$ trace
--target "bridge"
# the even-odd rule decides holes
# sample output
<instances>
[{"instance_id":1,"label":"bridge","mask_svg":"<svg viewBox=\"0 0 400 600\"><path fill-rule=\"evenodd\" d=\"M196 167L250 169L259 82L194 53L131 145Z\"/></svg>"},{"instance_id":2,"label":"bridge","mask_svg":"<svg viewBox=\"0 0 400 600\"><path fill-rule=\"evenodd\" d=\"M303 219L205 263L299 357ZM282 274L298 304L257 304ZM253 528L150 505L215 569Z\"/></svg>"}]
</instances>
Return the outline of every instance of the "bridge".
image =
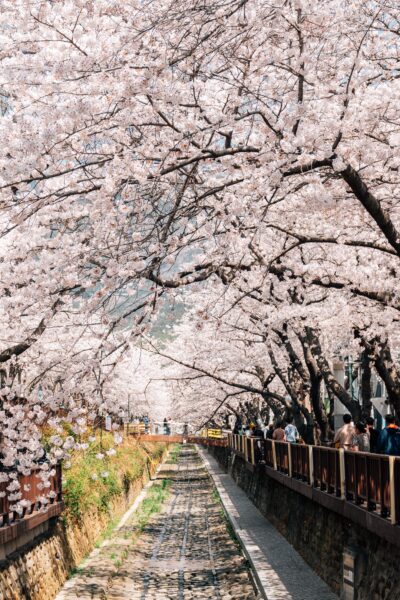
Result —
<instances>
[{"instance_id":1,"label":"bridge","mask_svg":"<svg viewBox=\"0 0 400 600\"><path fill-rule=\"evenodd\" d=\"M228 436L216 437L206 437L195 435L173 434L169 435L137 433L132 433L139 441L160 442L171 444L177 443L180 444L198 444L204 446L215 446L228 447Z\"/></svg>"}]
</instances>

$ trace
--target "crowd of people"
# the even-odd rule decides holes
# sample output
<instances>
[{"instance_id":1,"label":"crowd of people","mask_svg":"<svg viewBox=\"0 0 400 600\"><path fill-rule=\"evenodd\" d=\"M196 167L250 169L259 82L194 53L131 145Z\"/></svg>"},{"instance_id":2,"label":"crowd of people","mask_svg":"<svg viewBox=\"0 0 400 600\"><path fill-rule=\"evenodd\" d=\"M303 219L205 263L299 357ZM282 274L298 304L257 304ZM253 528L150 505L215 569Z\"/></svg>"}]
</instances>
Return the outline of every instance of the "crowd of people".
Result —
<instances>
[{"instance_id":1,"label":"crowd of people","mask_svg":"<svg viewBox=\"0 0 400 600\"><path fill-rule=\"evenodd\" d=\"M350 414L344 414L343 419L343 425L336 431L332 444L336 448L341 448L347 450L400 456L400 429L396 422L396 418L390 413L385 418L385 427L380 430L376 429L374 420L371 416L364 421L353 422ZM239 420L235 423L234 433L248 436L292 443L304 443L292 418L288 418L284 421L280 421L275 424L262 425L251 422L244 426Z\"/></svg>"},{"instance_id":2,"label":"crowd of people","mask_svg":"<svg viewBox=\"0 0 400 600\"><path fill-rule=\"evenodd\" d=\"M245 435L249 437L254 437L268 439L273 439L277 441L285 441L293 443L302 443L302 440L297 428L293 423L293 419L287 417L286 421L280 421L275 424L277 425L271 424L267 426L263 425L255 424L252 422L244 426L240 421L237 421L233 433Z\"/></svg>"},{"instance_id":3,"label":"crowd of people","mask_svg":"<svg viewBox=\"0 0 400 600\"><path fill-rule=\"evenodd\" d=\"M334 443L335 447L350 450L400 456L400 430L396 422L396 418L391 414L386 415L385 420L385 427L380 430L376 429L373 417L366 418L365 422L360 421L353 424L351 416L346 413L343 417L343 426L337 430L334 439Z\"/></svg>"}]
</instances>

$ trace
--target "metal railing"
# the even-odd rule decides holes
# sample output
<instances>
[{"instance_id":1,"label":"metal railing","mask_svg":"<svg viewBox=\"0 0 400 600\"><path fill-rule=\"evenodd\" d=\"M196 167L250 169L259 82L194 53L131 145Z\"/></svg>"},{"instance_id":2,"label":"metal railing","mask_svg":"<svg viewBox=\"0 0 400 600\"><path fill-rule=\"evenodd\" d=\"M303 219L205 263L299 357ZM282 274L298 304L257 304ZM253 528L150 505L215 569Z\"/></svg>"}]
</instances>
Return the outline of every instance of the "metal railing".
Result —
<instances>
[{"instance_id":1,"label":"metal railing","mask_svg":"<svg viewBox=\"0 0 400 600\"><path fill-rule=\"evenodd\" d=\"M234 434L228 434L228 446L252 465L262 464L286 476L299 481L320 491L356 505L388 520L394 525L400 524L400 458L386 455L349 451L339 449L301 444L295 444Z\"/></svg>"},{"instance_id":2,"label":"metal railing","mask_svg":"<svg viewBox=\"0 0 400 600\"><path fill-rule=\"evenodd\" d=\"M10 485L10 481L0 483L0 492L2 497L0 497L0 528L11 525L15 522L30 516L34 513L62 500L61 463L50 469L55 471L49 478L50 487L42 488L43 481L40 475L41 470L39 466L34 469L29 475L16 474L20 487L19 491L22 495L21 500L29 501L29 505L23 508L22 514L12 509L13 502L10 502L8 498L9 492L6 488ZM47 503L41 502L40 498L47 498ZM10 475L10 470L6 472Z\"/></svg>"}]
</instances>

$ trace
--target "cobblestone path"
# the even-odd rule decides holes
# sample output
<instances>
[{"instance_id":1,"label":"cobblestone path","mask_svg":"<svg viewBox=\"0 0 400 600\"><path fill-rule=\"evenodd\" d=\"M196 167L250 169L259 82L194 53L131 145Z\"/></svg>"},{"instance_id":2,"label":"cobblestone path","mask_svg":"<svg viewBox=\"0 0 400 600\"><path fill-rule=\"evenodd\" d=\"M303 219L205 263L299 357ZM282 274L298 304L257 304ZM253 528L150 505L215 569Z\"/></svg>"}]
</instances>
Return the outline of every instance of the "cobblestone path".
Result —
<instances>
[{"instance_id":1,"label":"cobblestone path","mask_svg":"<svg viewBox=\"0 0 400 600\"><path fill-rule=\"evenodd\" d=\"M77 575L67 582L55 600L92 599L123 600L193 600L197 599L240 600L257 600L258 596L244 558L230 534L223 516L220 502L214 491L211 481L196 450L189 446L182 449L176 460L167 460L158 473L158 479L169 481L168 496L158 513L152 515L138 538L138 526L134 515L98 550L94 552Z\"/></svg>"}]
</instances>

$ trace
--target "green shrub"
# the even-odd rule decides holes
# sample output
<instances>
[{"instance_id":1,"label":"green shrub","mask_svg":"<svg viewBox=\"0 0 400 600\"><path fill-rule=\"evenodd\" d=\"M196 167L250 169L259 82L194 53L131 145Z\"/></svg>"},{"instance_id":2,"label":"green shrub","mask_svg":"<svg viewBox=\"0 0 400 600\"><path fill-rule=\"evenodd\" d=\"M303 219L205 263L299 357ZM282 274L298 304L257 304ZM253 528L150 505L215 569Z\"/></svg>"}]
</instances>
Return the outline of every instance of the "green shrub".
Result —
<instances>
[{"instance_id":1,"label":"green shrub","mask_svg":"<svg viewBox=\"0 0 400 600\"><path fill-rule=\"evenodd\" d=\"M141 445L131 439L124 440L123 444L116 449L116 454L109 456L105 454L113 445L112 435L103 432L102 439L97 434L96 439L85 452L76 452L72 457L70 469L64 469L63 491L67 521L81 519L84 513L90 510L109 511L112 499L124 492L128 492L131 484L142 476L149 461L159 460L166 447L163 443ZM103 459L96 458L99 452L105 455Z\"/></svg>"}]
</instances>

